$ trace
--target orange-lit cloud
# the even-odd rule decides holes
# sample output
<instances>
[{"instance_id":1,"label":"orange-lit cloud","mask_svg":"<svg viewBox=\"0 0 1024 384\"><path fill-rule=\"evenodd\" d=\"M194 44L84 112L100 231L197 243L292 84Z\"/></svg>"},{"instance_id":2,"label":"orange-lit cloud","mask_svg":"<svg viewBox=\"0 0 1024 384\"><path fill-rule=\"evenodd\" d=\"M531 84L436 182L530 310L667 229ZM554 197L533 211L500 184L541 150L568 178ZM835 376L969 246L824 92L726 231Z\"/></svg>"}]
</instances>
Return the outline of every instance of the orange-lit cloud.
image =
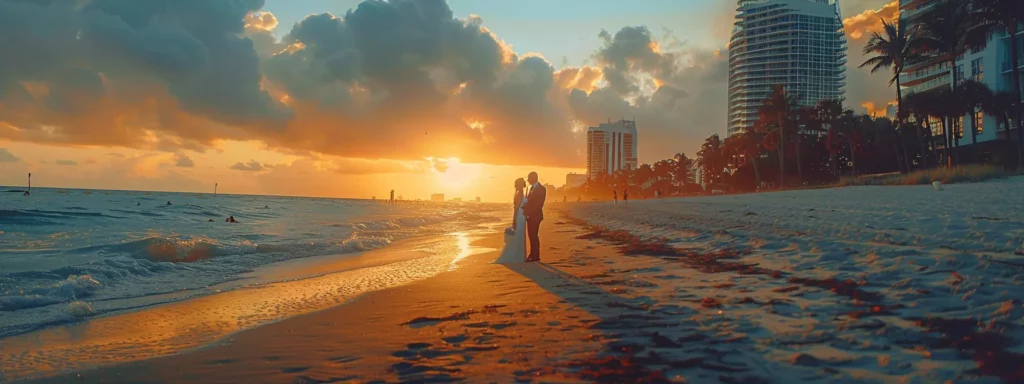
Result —
<instances>
[{"instance_id":1,"label":"orange-lit cloud","mask_svg":"<svg viewBox=\"0 0 1024 384\"><path fill-rule=\"evenodd\" d=\"M590 66L556 68L540 55L520 55L485 26L481 17L455 18L445 2L416 2L421 12L391 12L398 2L366 2L342 18L326 13L306 17L279 39L269 32L279 26L275 16L258 8L259 3L206 1L171 10L143 2L113 2L89 11L60 4L45 8L33 3L0 2L0 12L26 21L13 30L0 28L5 35L34 37L29 45L9 39L0 42L6 60L0 61L0 140L81 148L123 148L164 153L134 160L143 174L173 177L194 168L215 167L217 172L270 174L303 158L311 168L346 175L435 171L442 162L422 160L458 158L464 164L479 163L559 167L581 167L585 127L620 118L636 118L641 131L641 161L652 161L680 151L693 151L702 138L725 127L726 58L718 50L693 47L670 38L654 39L646 27L628 27L598 35L602 42ZM271 151L293 156L285 162L233 152L237 157L214 165L196 154L224 151L224 142L259 142ZM152 20L118 20L128 15L153 15ZM180 23L170 28L157 28L157 23ZM101 29L113 22L123 29ZM202 17L203 24L181 22Z\"/></svg>"},{"instance_id":2,"label":"orange-lit cloud","mask_svg":"<svg viewBox=\"0 0 1024 384\"><path fill-rule=\"evenodd\" d=\"M868 9L859 14L844 19L843 23L846 34L853 40L859 40L870 35L871 32L878 32L882 30L882 20L891 21L899 17L899 0L892 0L878 9Z\"/></svg>"},{"instance_id":3,"label":"orange-lit cloud","mask_svg":"<svg viewBox=\"0 0 1024 384\"><path fill-rule=\"evenodd\" d=\"M888 107L897 105L897 102L895 100L884 104L886 105L878 106L873 102L867 100L859 105L864 108L867 114L874 117L887 117L888 113Z\"/></svg>"},{"instance_id":4,"label":"orange-lit cloud","mask_svg":"<svg viewBox=\"0 0 1024 384\"><path fill-rule=\"evenodd\" d=\"M246 15L244 19L244 25L246 29L252 30L271 31L278 26L278 20L272 13L265 11L253 12Z\"/></svg>"}]
</instances>

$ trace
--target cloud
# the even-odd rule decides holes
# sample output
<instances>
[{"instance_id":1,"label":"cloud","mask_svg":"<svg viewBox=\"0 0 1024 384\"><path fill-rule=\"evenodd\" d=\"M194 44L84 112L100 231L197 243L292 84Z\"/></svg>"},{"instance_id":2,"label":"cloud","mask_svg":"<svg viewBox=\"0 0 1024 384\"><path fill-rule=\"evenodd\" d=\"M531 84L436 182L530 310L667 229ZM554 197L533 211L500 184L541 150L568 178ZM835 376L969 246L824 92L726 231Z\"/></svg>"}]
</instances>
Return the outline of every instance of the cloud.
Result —
<instances>
[{"instance_id":1,"label":"cloud","mask_svg":"<svg viewBox=\"0 0 1024 384\"><path fill-rule=\"evenodd\" d=\"M272 168L272 166L264 165L259 162L251 159L248 163L239 162L229 167L231 169L240 171L255 172L263 171L267 169Z\"/></svg>"},{"instance_id":2,"label":"cloud","mask_svg":"<svg viewBox=\"0 0 1024 384\"><path fill-rule=\"evenodd\" d=\"M259 12L252 12L246 15L244 19L244 27L248 30L271 31L275 29L278 24L278 20L272 13L265 11Z\"/></svg>"},{"instance_id":3,"label":"cloud","mask_svg":"<svg viewBox=\"0 0 1024 384\"><path fill-rule=\"evenodd\" d=\"M181 150L203 151L221 140L260 140L273 150L414 163L428 157L497 164L580 167L584 163L585 127L621 117L639 120L641 161L652 161L680 151L693 152L706 135L725 131L727 56L718 48L696 47L677 40L668 33L656 40L644 26L629 26L616 31L593 31L603 44L587 66L557 68L540 55L520 55L486 27L481 17L456 18L445 0L365 1L341 17L326 13L310 15L284 33L260 0L168 2L164 3L106 0L51 2L0 0L0 35L20 37L0 41L6 59L0 63L0 120L17 128L0 131L0 137L15 141L148 149L176 153ZM252 162L240 166L250 170Z\"/></svg>"},{"instance_id":4,"label":"cloud","mask_svg":"<svg viewBox=\"0 0 1024 384\"><path fill-rule=\"evenodd\" d=\"M898 1L885 0L884 2L875 1L877 8L872 8L850 17L844 19L844 27L849 39L847 82L846 100L848 104L859 112L872 114L885 113L885 108L878 108L874 106L887 105L896 95L895 89L889 87L888 82L889 76L882 74L870 74L870 68L856 68L871 56L864 54L862 48L867 42L872 32L881 30L881 18L890 19L897 17L899 12ZM861 6L872 6L865 0Z\"/></svg>"},{"instance_id":5,"label":"cloud","mask_svg":"<svg viewBox=\"0 0 1024 384\"><path fill-rule=\"evenodd\" d=\"M176 153L173 158L175 166L180 167L190 168L194 167L194 163L192 159L186 155L180 153Z\"/></svg>"},{"instance_id":6,"label":"cloud","mask_svg":"<svg viewBox=\"0 0 1024 384\"><path fill-rule=\"evenodd\" d=\"M881 8L875 9L868 9L856 15L844 19L843 24L845 31L851 40L859 40L869 38L872 32L878 32L882 30L882 20L891 21L899 17L899 0L894 0L884 4Z\"/></svg>"},{"instance_id":7,"label":"cloud","mask_svg":"<svg viewBox=\"0 0 1024 384\"><path fill-rule=\"evenodd\" d=\"M433 169L437 171L442 173L446 172L449 167L449 161L446 159L437 159L429 158L428 161Z\"/></svg>"},{"instance_id":8,"label":"cloud","mask_svg":"<svg viewBox=\"0 0 1024 384\"><path fill-rule=\"evenodd\" d=\"M4 148L0 148L0 163L7 162L11 162L11 163L20 161L19 160L19 158L13 155L8 149Z\"/></svg>"},{"instance_id":9,"label":"cloud","mask_svg":"<svg viewBox=\"0 0 1024 384\"><path fill-rule=\"evenodd\" d=\"M70 166L77 165L77 162L72 160L57 160L56 163L57 165Z\"/></svg>"}]
</instances>

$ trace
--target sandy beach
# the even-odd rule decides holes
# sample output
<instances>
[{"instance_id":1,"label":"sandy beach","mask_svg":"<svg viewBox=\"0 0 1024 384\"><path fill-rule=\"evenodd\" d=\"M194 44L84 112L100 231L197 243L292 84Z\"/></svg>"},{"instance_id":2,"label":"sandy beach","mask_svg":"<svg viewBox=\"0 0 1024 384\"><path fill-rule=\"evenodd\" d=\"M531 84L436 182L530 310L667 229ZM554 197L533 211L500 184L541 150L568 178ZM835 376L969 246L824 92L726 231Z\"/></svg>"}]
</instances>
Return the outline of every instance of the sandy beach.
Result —
<instances>
[{"instance_id":1,"label":"sandy beach","mask_svg":"<svg viewBox=\"0 0 1024 384\"><path fill-rule=\"evenodd\" d=\"M543 228L543 263L490 265L503 239L491 229L465 238L471 248L453 270L363 295L338 306L235 333L213 345L183 353L46 378L43 382L261 382L603 382L846 383L1021 382L1024 333L1024 223L1021 214L1005 208L1024 206L1023 178L948 186L940 193L929 187L865 187L682 199L631 201L629 206L614 207L607 203L553 204Z\"/></svg>"}]
</instances>

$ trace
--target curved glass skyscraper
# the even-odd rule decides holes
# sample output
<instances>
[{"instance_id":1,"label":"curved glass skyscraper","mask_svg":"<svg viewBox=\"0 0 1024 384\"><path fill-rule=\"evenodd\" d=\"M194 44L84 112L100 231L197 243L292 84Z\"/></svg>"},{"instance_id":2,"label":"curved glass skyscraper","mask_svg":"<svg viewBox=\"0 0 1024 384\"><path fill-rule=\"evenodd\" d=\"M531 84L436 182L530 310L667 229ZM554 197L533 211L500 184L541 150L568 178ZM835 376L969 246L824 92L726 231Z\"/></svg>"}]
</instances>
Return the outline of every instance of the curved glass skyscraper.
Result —
<instances>
[{"instance_id":1,"label":"curved glass skyscraper","mask_svg":"<svg viewBox=\"0 0 1024 384\"><path fill-rule=\"evenodd\" d=\"M847 44L837 0L738 0L736 19L729 47L729 84L728 135L735 134L752 125L756 121L759 108L773 85L783 85L787 91L796 95L801 105L814 105L820 100L844 98Z\"/></svg>"}]
</instances>

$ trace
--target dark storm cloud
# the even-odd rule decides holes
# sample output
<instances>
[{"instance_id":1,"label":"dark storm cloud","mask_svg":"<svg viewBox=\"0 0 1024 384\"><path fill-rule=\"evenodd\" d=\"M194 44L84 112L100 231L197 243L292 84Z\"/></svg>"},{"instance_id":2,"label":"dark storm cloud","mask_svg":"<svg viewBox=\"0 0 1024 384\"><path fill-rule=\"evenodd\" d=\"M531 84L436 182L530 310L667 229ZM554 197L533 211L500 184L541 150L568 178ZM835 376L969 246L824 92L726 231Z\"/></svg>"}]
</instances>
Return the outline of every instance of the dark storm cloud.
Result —
<instances>
[{"instance_id":1,"label":"dark storm cloud","mask_svg":"<svg viewBox=\"0 0 1024 384\"><path fill-rule=\"evenodd\" d=\"M156 101L149 102L154 113L180 110L207 119L231 125L282 125L288 116L261 88L259 62L250 40L238 36L244 29L242 19L250 12L261 8L262 0L220 1L129 1L125 0L61 1L24 1L0 0L0 51L4 51L4 60L0 60L0 102L4 118L26 130L38 130L43 125L60 125L60 132L28 132L24 138L44 140L46 135L75 139L81 136L110 136L111 144L137 144L137 140L119 135L131 134L109 124L73 124L83 119L107 123L129 114L127 106L143 102L135 96L155 98L164 93L169 105L156 106ZM157 123L147 127L179 134L177 126L165 126ZM43 91L34 93L27 84L40 84ZM59 142L60 137L48 137Z\"/></svg>"},{"instance_id":2,"label":"dark storm cloud","mask_svg":"<svg viewBox=\"0 0 1024 384\"><path fill-rule=\"evenodd\" d=\"M640 137L639 144L642 161L651 161L670 156L679 151L693 152L704 138L714 133L722 133L726 124L727 57L719 51L692 47L684 43L673 49L663 51L648 29L642 26L624 28L614 34L602 31L600 35L605 45L593 56L602 69L609 84L588 94L580 90L573 90L569 95L569 105L575 117L589 125L622 118L636 119ZM653 92L643 92L644 87L654 88Z\"/></svg>"},{"instance_id":3,"label":"dark storm cloud","mask_svg":"<svg viewBox=\"0 0 1024 384\"><path fill-rule=\"evenodd\" d=\"M694 47L668 36L668 45L660 46L646 27L638 26L598 34L604 46L592 58L594 66L555 68L544 57L516 55L475 16L457 20L444 0L367 1L340 17L325 13L312 15L294 25L278 42L270 32L278 23L259 0L196 0L180 1L84 0L24 1L0 0L0 48L6 55L0 63L0 119L22 129L0 131L0 136L11 140L147 148L175 152L183 149L202 151L220 139L260 140L281 151L321 153L347 157L413 160L459 157L462 161L580 167L585 139L579 128L622 117L638 119L642 160L651 160L684 150L692 152L704 136L725 130L726 58L717 51ZM236 164L231 168L249 170L266 165L253 162Z\"/></svg>"}]
</instances>

